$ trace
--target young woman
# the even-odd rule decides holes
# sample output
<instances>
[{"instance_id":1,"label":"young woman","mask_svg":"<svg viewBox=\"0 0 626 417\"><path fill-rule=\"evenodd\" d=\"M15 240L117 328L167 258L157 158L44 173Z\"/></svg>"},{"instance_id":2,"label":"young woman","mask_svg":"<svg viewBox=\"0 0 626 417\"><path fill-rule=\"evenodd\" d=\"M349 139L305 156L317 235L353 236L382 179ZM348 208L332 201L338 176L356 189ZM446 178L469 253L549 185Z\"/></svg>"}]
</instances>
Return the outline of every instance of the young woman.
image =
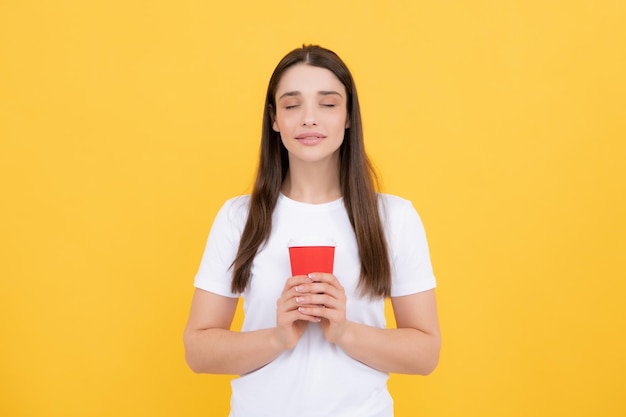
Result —
<instances>
[{"instance_id":1,"label":"young woman","mask_svg":"<svg viewBox=\"0 0 626 417\"><path fill-rule=\"evenodd\" d=\"M277 66L269 82L264 110L260 162L252 194L227 200L214 221L195 282L196 289L184 338L187 362L194 372L241 375L232 382L231 417L393 417L393 404L386 385L389 372L428 375L437 365L441 345L434 289L435 283L423 226L410 201L376 192L373 171L364 150L359 104L354 81L344 62L333 52L317 46L305 46L288 53ZM311 271L306 275L291 276L288 243L291 239L311 236L331 237L336 244L333 274ZM239 297L243 297L245 318L241 332L229 330ZM389 329L385 326L384 299L390 296L397 328Z\"/></svg>"}]
</instances>

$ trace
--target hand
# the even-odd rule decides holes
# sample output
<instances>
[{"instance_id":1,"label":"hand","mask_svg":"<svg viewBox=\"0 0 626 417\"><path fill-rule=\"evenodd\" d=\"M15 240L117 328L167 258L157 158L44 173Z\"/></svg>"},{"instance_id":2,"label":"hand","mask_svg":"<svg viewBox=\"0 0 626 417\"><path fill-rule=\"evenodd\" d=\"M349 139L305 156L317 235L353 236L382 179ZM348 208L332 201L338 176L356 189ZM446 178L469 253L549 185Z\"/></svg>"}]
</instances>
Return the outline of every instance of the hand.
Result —
<instances>
[{"instance_id":1,"label":"hand","mask_svg":"<svg viewBox=\"0 0 626 417\"><path fill-rule=\"evenodd\" d=\"M298 295L295 299L299 312L313 319L320 322L326 338L330 343L335 343L339 340L346 328L348 323L346 319L346 297L344 289L334 275L326 273L312 273L308 275L309 281L294 287Z\"/></svg>"},{"instance_id":2,"label":"hand","mask_svg":"<svg viewBox=\"0 0 626 417\"><path fill-rule=\"evenodd\" d=\"M305 330L309 321L314 322L320 322L319 318L299 312L299 307L305 304L296 302L296 297L300 296L304 293L296 291L296 289L312 283L312 279L305 275L290 277L286 282L282 293L280 297L277 301L277 309L276 313L277 317L277 338L280 346L289 349L293 348L298 342Z\"/></svg>"}]
</instances>

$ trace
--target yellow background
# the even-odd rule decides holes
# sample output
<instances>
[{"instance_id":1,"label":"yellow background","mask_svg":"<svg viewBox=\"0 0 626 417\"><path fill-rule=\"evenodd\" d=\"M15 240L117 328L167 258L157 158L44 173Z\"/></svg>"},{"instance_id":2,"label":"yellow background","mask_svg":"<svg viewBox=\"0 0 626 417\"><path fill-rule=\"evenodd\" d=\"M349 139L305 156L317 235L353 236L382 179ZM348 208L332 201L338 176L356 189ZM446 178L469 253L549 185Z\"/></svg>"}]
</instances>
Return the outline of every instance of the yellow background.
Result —
<instances>
[{"instance_id":1,"label":"yellow background","mask_svg":"<svg viewBox=\"0 0 626 417\"><path fill-rule=\"evenodd\" d=\"M426 224L436 274L444 343L439 369L428 378L392 375L390 387L396 400L397 416L625 416L626 244L626 7L622 1L271 1L0 1L0 416L226 416L230 376L194 375L184 364L182 338L196 270L214 214L225 199L249 191L256 163L264 92L272 69L285 53L303 43L318 43L337 51L352 69L360 91L368 150L382 175L384 191L411 198Z\"/></svg>"}]
</instances>

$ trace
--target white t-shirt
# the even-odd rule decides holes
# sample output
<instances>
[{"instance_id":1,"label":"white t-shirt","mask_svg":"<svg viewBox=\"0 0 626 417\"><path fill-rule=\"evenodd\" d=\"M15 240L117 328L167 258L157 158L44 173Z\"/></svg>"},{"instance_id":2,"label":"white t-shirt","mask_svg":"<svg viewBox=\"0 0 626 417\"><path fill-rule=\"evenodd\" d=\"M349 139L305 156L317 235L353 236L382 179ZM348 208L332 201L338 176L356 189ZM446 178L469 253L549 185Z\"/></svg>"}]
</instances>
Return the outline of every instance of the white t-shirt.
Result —
<instances>
[{"instance_id":1,"label":"white t-shirt","mask_svg":"<svg viewBox=\"0 0 626 417\"><path fill-rule=\"evenodd\" d=\"M232 380L231 417L393 417L393 403L387 389L388 375L351 358L338 347L326 341L319 325L310 323L296 346L263 367ZM276 327L276 302L282 292L285 280L291 276L288 242L294 238L311 237L333 238L335 246L334 274L345 289L347 300L347 320L381 328L385 328L384 300L362 297L357 287L360 270L360 263L355 235L341 199L329 203L312 205L294 201L281 194L272 215L272 230L268 243L260 249L253 263L249 285L241 295L244 301L244 318L242 332ZM379 194L379 204L389 248L392 270L392 297L407 295L431 289L436 285L431 265L425 233L420 219L411 202L391 195ZM248 212L249 196L240 196L227 201L216 216L195 281L195 287L227 297L240 297L230 291L233 270L229 268L235 257Z\"/></svg>"}]
</instances>

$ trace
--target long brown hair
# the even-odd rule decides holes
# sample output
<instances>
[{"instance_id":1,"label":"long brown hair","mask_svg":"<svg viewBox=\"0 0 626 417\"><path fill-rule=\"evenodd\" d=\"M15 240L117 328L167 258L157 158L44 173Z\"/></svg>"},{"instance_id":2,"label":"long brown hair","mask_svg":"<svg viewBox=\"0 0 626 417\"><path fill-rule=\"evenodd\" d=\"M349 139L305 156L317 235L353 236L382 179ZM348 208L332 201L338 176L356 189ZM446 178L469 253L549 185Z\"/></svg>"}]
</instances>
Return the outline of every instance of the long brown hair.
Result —
<instances>
[{"instance_id":1,"label":"long brown hair","mask_svg":"<svg viewBox=\"0 0 626 417\"><path fill-rule=\"evenodd\" d=\"M347 94L347 111L349 123L340 150L340 184L345 207L356 236L361 264L359 285L364 294L374 297L386 297L390 295L391 281L391 270L386 241L378 206L378 196L375 186L377 179L371 163L365 152L359 103L356 88L351 74L344 62L332 51L315 45L310 45L293 50L280 61L270 78L265 101L262 131L260 160L250 202L249 214L241 238L237 255L232 265L233 269L232 292L243 292L248 284L254 259L259 249L269 238L272 227L272 213L276 205L282 185L289 168L287 151L280 139L280 134L272 129L273 111L276 107L275 96L281 77L286 70L299 63L329 69L345 86Z\"/></svg>"}]
</instances>

